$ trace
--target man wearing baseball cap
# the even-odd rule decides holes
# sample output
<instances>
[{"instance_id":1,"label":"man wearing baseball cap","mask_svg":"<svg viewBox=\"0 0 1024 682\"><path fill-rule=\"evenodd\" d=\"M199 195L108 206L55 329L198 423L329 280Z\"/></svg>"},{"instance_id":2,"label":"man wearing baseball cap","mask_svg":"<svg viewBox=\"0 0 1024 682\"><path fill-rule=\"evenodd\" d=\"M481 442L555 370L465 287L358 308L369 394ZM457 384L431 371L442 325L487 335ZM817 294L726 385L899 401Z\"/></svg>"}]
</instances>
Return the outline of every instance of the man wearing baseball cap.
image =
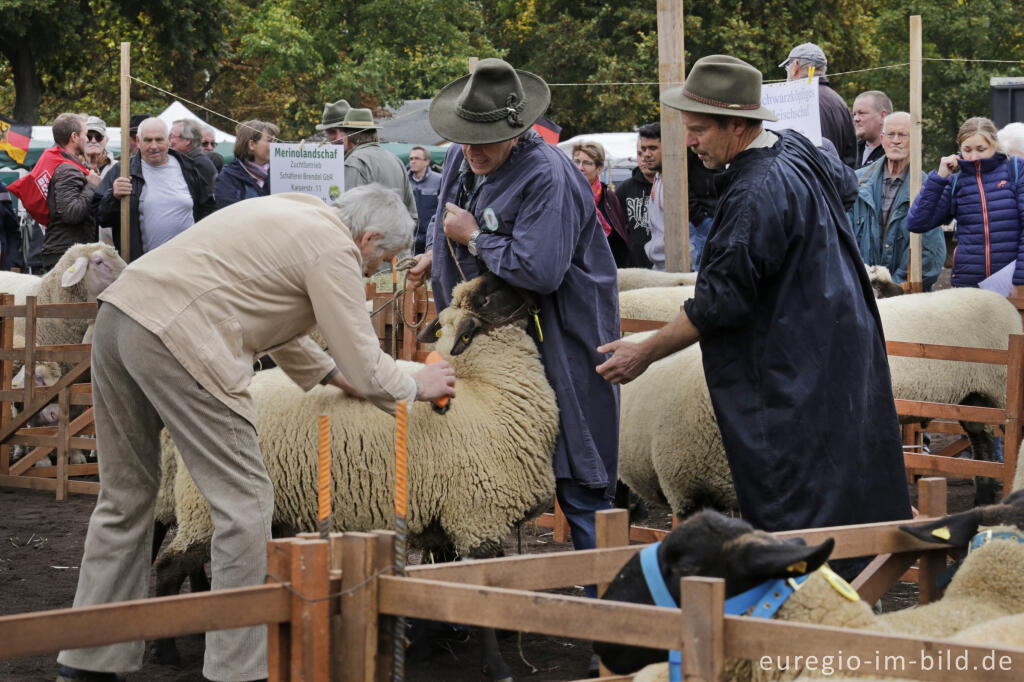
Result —
<instances>
[{"instance_id":1,"label":"man wearing baseball cap","mask_svg":"<svg viewBox=\"0 0 1024 682\"><path fill-rule=\"evenodd\" d=\"M563 152L543 140L531 127L550 103L550 91L543 79L498 59L481 59L473 73L446 85L433 100L429 113L430 124L440 136L452 142L444 163L437 211L428 230L426 249L407 276L407 286L417 286L430 275L437 310L448 305L454 285L487 271L537 295L538 308L529 324L560 408L560 426L553 461L557 497L570 525L575 549L595 547L594 511L608 508L616 487L618 452L618 388L602 381L593 368L605 359L596 348L619 336L616 267L588 183Z\"/></svg>"},{"instance_id":2,"label":"man wearing baseball cap","mask_svg":"<svg viewBox=\"0 0 1024 682\"><path fill-rule=\"evenodd\" d=\"M808 77L811 68L814 68L814 76L819 76L819 115L822 136L833 143L842 161L851 168L858 168L856 134L851 113L848 105L836 91L832 89L826 76L828 61L824 52L817 44L807 42L794 47L779 67L786 69L787 80L795 80Z\"/></svg>"},{"instance_id":3,"label":"man wearing baseball cap","mask_svg":"<svg viewBox=\"0 0 1024 682\"><path fill-rule=\"evenodd\" d=\"M761 74L750 64L729 56L713 55L696 61L683 86L665 93L662 102L682 112L687 144L709 168L726 168L716 179L720 199L702 256L694 296L684 304L684 311L657 334L639 343L616 341L597 350L616 354L597 370L612 383L625 383L642 373L652 362L700 341L707 384L744 518L760 529L771 531L884 521L911 517L899 428L893 400L884 338L875 300L834 179L841 172L839 159L820 150L798 132L764 130L762 120L775 121L775 115L760 104ZM860 567L850 565L844 572L848 575Z\"/></svg>"}]
</instances>

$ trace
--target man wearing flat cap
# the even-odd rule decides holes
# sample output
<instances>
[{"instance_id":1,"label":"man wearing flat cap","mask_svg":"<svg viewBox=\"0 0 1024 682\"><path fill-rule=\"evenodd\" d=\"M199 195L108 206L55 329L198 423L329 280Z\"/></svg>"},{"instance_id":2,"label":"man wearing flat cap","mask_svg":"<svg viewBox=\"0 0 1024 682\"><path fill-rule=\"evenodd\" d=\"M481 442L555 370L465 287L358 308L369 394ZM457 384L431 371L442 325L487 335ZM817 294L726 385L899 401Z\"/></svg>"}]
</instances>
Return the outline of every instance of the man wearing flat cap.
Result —
<instances>
[{"instance_id":1,"label":"man wearing flat cap","mask_svg":"<svg viewBox=\"0 0 1024 682\"><path fill-rule=\"evenodd\" d=\"M854 169L858 167L856 134L850 109L843 99L830 85L826 76L828 61L824 51L815 43L804 43L792 49L786 59L779 66L786 69L787 80L796 80L807 77L813 66L815 76L819 76L819 116L822 136L833 143L843 163Z\"/></svg>"},{"instance_id":2,"label":"man wearing flat cap","mask_svg":"<svg viewBox=\"0 0 1024 682\"><path fill-rule=\"evenodd\" d=\"M835 182L840 162L796 132L763 130L762 121L777 118L760 104L761 73L744 61L716 54L696 61L683 87L665 93L662 102L682 111L687 144L709 168L727 169L716 177L719 201L701 259L694 297L684 304L684 311L657 334L639 343L617 341L599 349L616 354L597 370L611 382L625 383L642 373L652 362L699 341L709 390L735 485L742 516L756 527L770 531L885 521L910 517L909 499L882 327L870 285Z\"/></svg>"},{"instance_id":3,"label":"man wearing flat cap","mask_svg":"<svg viewBox=\"0 0 1024 682\"><path fill-rule=\"evenodd\" d=\"M375 182L396 191L408 209L412 218L418 220L415 198L404 166L397 156L381 147L379 141L378 126L373 119L371 110L366 108L353 108L344 100L326 104L321 123L315 127L324 132L331 144L343 145L345 158L345 190Z\"/></svg>"},{"instance_id":4,"label":"man wearing flat cap","mask_svg":"<svg viewBox=\"0 0 1024 682\"><path fill-rule=\"evenodd\" d=\"M549 106L550 93L546 83L534 74L517 70L501 59L483 59L472 74L450 83L434 98L429 111L430 124L440 136L452 142L443 167L438 209L428 230L426 250L408 276L406 285L415 286L431 275L437 310L448 305L454 285L488 271L516 286L538 294L539 309L527 327L537 345L560 408L560 428L553 460L558 501L570 524L575 549L595 546L593 512L608 507L617 481L618 389L599 378L593 368L605 359L596 348L619 336L616 266L599 220L590 186L564 153L546 142L530 128Z\"/></svg>"}]
</instances>

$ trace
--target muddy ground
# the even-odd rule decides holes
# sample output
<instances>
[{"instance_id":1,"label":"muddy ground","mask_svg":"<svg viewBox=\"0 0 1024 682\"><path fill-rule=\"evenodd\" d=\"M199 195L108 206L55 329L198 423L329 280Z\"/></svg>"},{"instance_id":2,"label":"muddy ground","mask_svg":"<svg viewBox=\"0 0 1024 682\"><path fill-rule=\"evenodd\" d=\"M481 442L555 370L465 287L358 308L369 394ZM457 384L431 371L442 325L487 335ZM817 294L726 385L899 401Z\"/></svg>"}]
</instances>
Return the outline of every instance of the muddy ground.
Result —
<instances>
[{"instance_id":1,"label":"muddy ground","mask_svg":"<svg viewBox=\"0 0 1024 682\"><path fill-rule=\"evenodd\" d=\"M88 517L95 501L91 496L75 495L65 502L57 502L50 492L0 488L0 615L29 611L70 607L73 600ZM586 678L591 657L590 642L535 635L508 634L500 640L503 652L517 680L572 680ZM474 633L454 633L451 639L427 661L408 664L406 678L412 682L474 682L482 679ZM183 665L173 668L147 663L140 672L128 675L129 682L198 682L205 679L201 676L203 640L199 635L179 639ZM31 682L55 679L55 666L53 654L12 660L0 660L0 680L7 682ZM550 531L529 527L518 538L513 534L506 540L506 554L518 554L521 541L524 554L568 550L571 546L553 542ZM958 511L971 507L974 486L968 481L950 480L949 511ZM916 585L901 583L882 602L887 611L916 604ZM643 525L666 528L672 523L668 508L652 508ZM574 592L582 597L582 588Z\"/></svg>"}]
</instances>

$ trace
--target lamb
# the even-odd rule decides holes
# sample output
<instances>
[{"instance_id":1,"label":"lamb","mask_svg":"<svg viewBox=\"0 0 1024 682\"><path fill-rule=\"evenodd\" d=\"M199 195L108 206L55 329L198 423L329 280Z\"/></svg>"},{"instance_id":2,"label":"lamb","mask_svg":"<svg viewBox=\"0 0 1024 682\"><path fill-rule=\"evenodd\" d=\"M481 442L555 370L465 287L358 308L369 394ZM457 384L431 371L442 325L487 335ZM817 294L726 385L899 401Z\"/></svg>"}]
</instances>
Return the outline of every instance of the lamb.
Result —
<instances>
[{"instance_id":1,"label":"lamb","mask_svg":"<svg viewBox=\"0 0 1024 682\"><path fill-rule=\"evenodd\" d=\"M619 292L642 288L659 287L667 287L683 285L691 286L696 283L697 273L693 272L684 273L659 271L642 268L619 268L618 273L618 288Z\"/></svg>"},{"instance_id":2,"label":"lamb","mask_svg":"<svg viewBox=\"0 0 1024 682\"><path fill-rule=\"evenodd\" d=\"M653 364L644 374L621 388L619 478L648 502L667 502L676 514L685 515L706 504L725 512L737 506L721 440L707 390L699 347L695 345ZM1014 306L996 292L965 288L879 300L878 306L886 338L891 340L1006 349L1009 335L1021 332L1021 319ZM898 399L993 406L1005 406L1005 367L967 363L889 356L894 396ZM977 458L991 461L995 459L993 438L984 425L964 422ZM988 478L978 478L975 504L988 504L997 497L998 482ZM650 332L630 336L629 341L640 341Z\"/></svg>"},{"instance_id":3,"label":"lamb","mask_svg":"<svg viewBox=\"0 0 1024 682\"><path fill-rule=\"evenodd\" d=\"M100 243L74 244L67 250L51 271L42 277L17 273L4 273L0 280L0 292L15 294L15 304L24 304L27 296L37 296L37 304L76 303L96 300L96 296L115 280L126 265L112 246ZM89 326L89 319L76 319L39 318L37 325L37 345L60 345L81 343ZM17 319L14 333L24 336L24 319Z\"/></svg>"},{"instance_id":4,"label":"lamb","mask_svg":"<svg viewBox=\"0 0 1024 682\"><path fill-rule=\"evenodd\" d=\"M693 297L695 286L664 286L660 287L639 288L626 291L619 291L620 318L669 321L679 314L681 307L685 301Z\"/></svg>"},{"instance_id":5,"label":"lamb","mask_svg":"<svg viewBox=\"0 0 1024 682\"><path fill-rule=\"evenodd\" d=\"M409 495L407 521L412 542L429 550L450 543L465 557L493 557L500 553L503 541L514 525L545 510L555 492L552 460L559 421L554 393L548 384L536 347L524 330L525 322L509 323L509 316L524 317L529 308L518 295L512 303L492 288L497 279L490 275L456 287L451 305L431 327L438 350L457 372L457 395L447 413L439 416L425 403L412 404L409 414ZM274 525L298 531L316 530L317 414L328 413L332 418L332 527L350 531L393 527L393 454L394 420L366 402L345 396L332 387L317 387L305 395L278 368L257 373L249 387L256 406L260 447L275 490ZM212 528L207 505L179 460L175 485L175 511L179 531L156 561L158 595L176 593L185 575L199 569L208 557ZM420 368L418 363L402 363L406 372Z\"/></svg>"},{"instance_id":6,"label":"lamb","mask_svg":"<svg viewBox=\"0 0 1024 682\"><path fill-rule=\"evenodd\" d=\"M1024 544L996 537L969 553L950 584L943 599L921 607L875 616L868 604L840 593L835 576L817 569L832 548L832 540L811 548L792 545L752 529L746 522L707 512L693 516L667 537L658 551L659 567L677 604L679 579L687 574L725 578L727 599L763 582L805 572L813 573L773 616L778 619L945 639L966 637L965 641L978 641L992 631L994 619L1020 618L1024 608ZM901 527L919 538L964 547L982 526L1016 530L1024 525L1024 493L1019 492L996 504L919 525ZM611 644L595 644L595 649L609 668L620 675L664 659L666 652ZM603 598L638 603L653 603L642 575L639 558L633 556L610 585ZM764 671L743 660L727 663L727 680L777 679L778 671ZM658 679L652 669L635 679ZM940 527L947 533L934 534ZM655 666L664 670L666 663Z\"/></svg>"}]
</instances>

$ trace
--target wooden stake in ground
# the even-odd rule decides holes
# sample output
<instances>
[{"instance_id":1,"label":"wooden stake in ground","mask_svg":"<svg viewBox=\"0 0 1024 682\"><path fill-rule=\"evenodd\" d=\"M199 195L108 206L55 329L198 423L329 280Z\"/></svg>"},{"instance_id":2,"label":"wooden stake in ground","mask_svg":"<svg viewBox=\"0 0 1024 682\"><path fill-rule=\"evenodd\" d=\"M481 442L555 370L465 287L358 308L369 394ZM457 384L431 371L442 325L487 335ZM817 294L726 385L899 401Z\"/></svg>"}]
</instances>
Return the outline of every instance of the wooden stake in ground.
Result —
<instances>
[{"instance_id":1,"label":"wooden stake in ground","mask_svg":"<svg viewBox=\"0 0 1024 682\"><path fill-rule=\"evenodd\" d=\"M120 78L121 132L120 177L129 178L130 148L130 42L122 42L120 46L121 52ZM121 199L120 229L121 239L120 255L126 262L130 261L130 195Z\"/></svg>"},{"instance_id":2,"label":"wooden stake in ground","mask_svg":"<svg viewBox=\"0 0 1024 682\"><path fill-rule=\"evenodd\" d=\"M404 577L407 551L407 527L406 523L407 499L407 406L405 401L397 401L396 406L395 455L395 468L394 487L396 540L395 545L395 574ZM398 682L404 681L405 617L395 618L394 632L393 681Z\"/></svg>"},{"instance_id":3,"label":"wooden stake in ground","mask_svg":"<svg viewBox=\"0 0 1024 682\"><path fill-rule=\"evenodd\" d=\"M911 204L921 189L922 153L922 24L920 15L912 15L910 19L910 106L911 125L909 181L909 197ZM922 234L910 233L910 252L907 280L910 284L910 292L922 292Z\"/></svg>"},{"instance_id":4,"label":"wooden stake in ground","mask_svg":"<svg viewBox=\"0 0 1024 682\"><path fill-rule=\"evenodd\" d=\"M689 239L688 184L686 157L685 132L680 112L662 104L661 111L662 177L664 204L664 227L665 269L669 271L686 272L691 271ZM659 96L670 89L679 87L685 82L684 17L682 0L657 0L657 20L659 51Z\"/></svg>"},{"instance_id":5,"label":"wooden stake in ground","mask_svg":"<svg viewBox=\"0 0 1024 682\"><path fill-rule=\"evenodd\" d=\"M331 502L331 451L330 418L329 414L320 414L318 424L318 528L321 539L328 539L330 530Z\"/></svg>"}]
</instances>

